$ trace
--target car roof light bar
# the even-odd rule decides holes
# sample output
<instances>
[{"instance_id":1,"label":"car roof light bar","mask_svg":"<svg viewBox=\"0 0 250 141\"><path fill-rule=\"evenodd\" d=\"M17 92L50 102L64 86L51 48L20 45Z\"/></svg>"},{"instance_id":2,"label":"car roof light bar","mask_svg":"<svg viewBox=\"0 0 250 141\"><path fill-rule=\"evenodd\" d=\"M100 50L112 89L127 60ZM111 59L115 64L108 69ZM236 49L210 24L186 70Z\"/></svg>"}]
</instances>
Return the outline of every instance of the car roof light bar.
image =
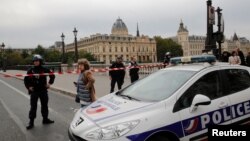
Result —
<instances>
[{"instance_id":1,"label":"car roof light bar","mask_svg":"<svg viewBox=\"0 0 250 141\"><path fill-rule=\"evenodd\" d=\"M175 57L170 59L170 63L173 64L177 64L192 63L202 63L206 62L212 64L210 63L216 62L216 57L213 55L194 55L196 56L191 56L179 57Z\"/></svg>"}]
</instances>

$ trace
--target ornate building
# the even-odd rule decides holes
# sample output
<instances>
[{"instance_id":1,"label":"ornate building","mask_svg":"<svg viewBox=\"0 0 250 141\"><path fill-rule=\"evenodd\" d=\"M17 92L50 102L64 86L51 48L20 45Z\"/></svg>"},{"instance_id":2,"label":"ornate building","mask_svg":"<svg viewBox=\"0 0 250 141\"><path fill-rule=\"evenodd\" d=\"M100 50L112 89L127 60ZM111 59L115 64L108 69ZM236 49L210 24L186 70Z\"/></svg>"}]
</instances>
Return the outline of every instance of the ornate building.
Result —
<instances>
[{"instance_id":1,"label":"ornate building","mask_svg":"<svg viewBox=\"0 0 250 141\"><path fill-rule=\"evenodd\" d=\"M231 39L226 39L224 43L222 45L222 52L225 51L227 51L231 53L231 52L237 48L238 48L243 52L246 57L247 55L247 53L250 52L250 44L249 39L248 41L245 37L241 37L239 38L235 32L234 35Z\"/></svg>"},{"instance_id":2,"label":"ornate building","mask_svg":"<svg viewBox=\"0 0 250 141\"><path fill-rule=\"evenodd\" d=\"M181 22L179 28L177 32L177 35L178 36L170 38L172 39L176 42L182 46L183 51L183 55L186 56L197 55L202 54L202 50L204 50L205 45L205 41L206 37L204 36L197 36L195 35L189 36L189 32L186 26L185 28L184 25L182 21Z\"/></svg>"},{"instance_id":3,"label":"ornate building","mask_svg":"<svg viewBox=\"0 0 250 141\"><path fill-rule=\"evenodd\" d=\"M118 18L113 25L111 30L111 34L110 35L106 34L100 34L98 33L89 37L86 37L77 41L78 46L78 50L84 50L93 54L97 61L104 62L105 64L109 64L110 62L115 61L117 56L122 55L123 55L123 57L124 61L128 61L132 56L136 57L139 62L157 62L156 58L156 43L154 39L144 35L140 36L138 26L137 24L137 35L135 36L129 34L126 26L122 19ZM67 44L65 48L66 52L74 52L74 43L70 43L72 44Z\"/></svg>"},{"instance_id":4,"label":"ornate building","mask_svg":"<svg viewBox=\"0 0 250 141\"><path fill-rule=\"evenodd\" d=\"M205 47L205 43L206 37L204 36L197 36L195 35L189 36L189 32L187 29L187 27L184 27L184 25L182 21L181 22L179 28L177 32L177 36L170 38L181 45L183 50L183 55L186 56L194 55L198 55L202 54L202 49L203 51ZM250 53L250 42L244 37L238 38L238 37L235 32L233 37L230 39L225 39L224 43L222 43L222 52L225 51L231 52L237 48L238 48L244 53L245 57L249 51Z\"/></svg>"}]
</instances>

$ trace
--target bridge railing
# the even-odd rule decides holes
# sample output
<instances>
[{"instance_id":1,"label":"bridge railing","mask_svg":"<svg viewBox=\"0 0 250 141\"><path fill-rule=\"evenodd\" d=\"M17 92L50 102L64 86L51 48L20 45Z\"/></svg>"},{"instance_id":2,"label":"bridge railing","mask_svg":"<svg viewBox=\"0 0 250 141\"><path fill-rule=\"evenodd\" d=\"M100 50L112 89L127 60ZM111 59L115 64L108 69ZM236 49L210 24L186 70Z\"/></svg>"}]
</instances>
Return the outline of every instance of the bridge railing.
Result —
<instances>
[{"instance_id":1,"label":"bridge railing","mask_svg":"<svg viewBox=\"0 0 250 141\"><path fill-rule=\"evenodd\" d=\"M63 64L56 62L52 62L54 63L46 63L43 65L54 72L64 72L73 71L77 71L77 64L73 64L72 66L68 66L67 64ZM164 66L159 64L151 63L147 63L143 64L139 64L140 66L144 66L140 68L139 73L141 75L148 75L159 70L160 69L164 68ZM107 71L101 71L101 69L109 69L110 65L106 64L90 64L91 69L96 69L96 70L100 69L100 71L96 71L96 73L109 76L107 75L110 73ZM9 66L8 69L17 70L27 70L34 65L18 65L16 66ZM126 73L128 76L129 72L129 68L126 69ZM128 67L128 64L125 64L126 67Z\"/></svg>"}]
</instances>

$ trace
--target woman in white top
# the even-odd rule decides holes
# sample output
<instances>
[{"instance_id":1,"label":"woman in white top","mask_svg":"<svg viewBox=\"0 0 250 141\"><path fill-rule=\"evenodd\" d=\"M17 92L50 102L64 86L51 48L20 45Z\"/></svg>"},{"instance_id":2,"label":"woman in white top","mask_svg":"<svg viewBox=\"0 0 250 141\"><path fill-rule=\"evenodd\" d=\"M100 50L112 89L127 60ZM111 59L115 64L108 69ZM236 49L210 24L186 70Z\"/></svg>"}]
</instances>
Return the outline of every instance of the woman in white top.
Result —
<instances>
[{"instance_id":1,"label":"woman in white top","mask_svg":"<svg viewBox=\"0 0 250 141\"><path fill-rule=\"evenodd\" d=\"M240 58L237 54L236 51L233 51L231 56L229 58L229 64L239 64L240 66L241 62Z\"/></svg>"}]
</instances>

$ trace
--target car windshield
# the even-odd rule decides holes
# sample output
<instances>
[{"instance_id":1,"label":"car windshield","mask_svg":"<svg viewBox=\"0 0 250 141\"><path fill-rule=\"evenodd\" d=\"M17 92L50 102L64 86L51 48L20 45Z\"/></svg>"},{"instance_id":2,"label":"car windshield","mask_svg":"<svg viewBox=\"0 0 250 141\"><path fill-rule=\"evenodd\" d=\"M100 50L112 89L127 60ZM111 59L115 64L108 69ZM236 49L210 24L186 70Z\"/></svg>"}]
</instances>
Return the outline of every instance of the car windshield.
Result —
<instances>
[{"instance_id":1,"label":"car windshield","mask_svg":"<svg viewBox=\"0 0 250 141\"><path fill-rule=\"evenodd\" d=\"M119 94L119 95L128 96L135 99L145 101L158 101L163 100L169 97L185 83L195 72L196 71L176 70L161 70L148 76L125 88L116 94L120 93Z\"/></svg>"}]
</instances>

